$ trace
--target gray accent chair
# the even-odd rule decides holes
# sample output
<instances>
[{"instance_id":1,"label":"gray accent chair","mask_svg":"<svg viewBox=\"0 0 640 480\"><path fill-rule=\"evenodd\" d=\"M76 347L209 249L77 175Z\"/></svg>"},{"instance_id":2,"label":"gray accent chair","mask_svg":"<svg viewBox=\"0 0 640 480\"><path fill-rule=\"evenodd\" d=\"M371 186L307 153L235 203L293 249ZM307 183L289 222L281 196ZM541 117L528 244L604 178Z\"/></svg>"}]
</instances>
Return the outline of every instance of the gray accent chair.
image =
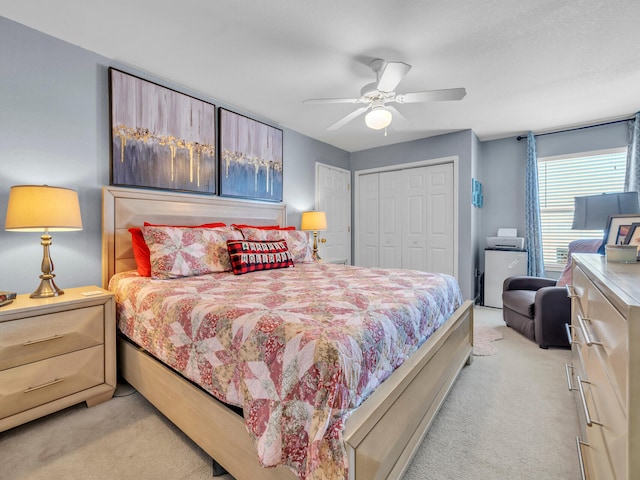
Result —
<instances>
[{"instance_id":1,"label":"gray accent chair","mask_svg":"<svg viewBox=\"0 0 640 480\"><path fill-rule=\"evenodd\" d=\"M504 281L502 297L503 303L503 318L505 323L538 344L541 348L556 347L570 347L565 325L571 322L571 302L567 295L565 286L572 284L571 255L575 253L596 253L602 242L602 239L581 239L570 242L568 249L568 261L558 281L552 279L526 276L516 276L508 278Z\"/></svg>"},{"instance_id":2,"label":"gray accent chair","mask_svg":"<svg viewBox=\"0 0 640 480\"><path fill-rule=\"evenodd\" d=\"M566 287L556 287L556 280L544 278L523 276L508 277L503 283L503 318L506 324L538 344L541 348L556 347L569 347L565 324L570 323L571 309L571 302L567 295Z\"/></svg>"}]
</instances>

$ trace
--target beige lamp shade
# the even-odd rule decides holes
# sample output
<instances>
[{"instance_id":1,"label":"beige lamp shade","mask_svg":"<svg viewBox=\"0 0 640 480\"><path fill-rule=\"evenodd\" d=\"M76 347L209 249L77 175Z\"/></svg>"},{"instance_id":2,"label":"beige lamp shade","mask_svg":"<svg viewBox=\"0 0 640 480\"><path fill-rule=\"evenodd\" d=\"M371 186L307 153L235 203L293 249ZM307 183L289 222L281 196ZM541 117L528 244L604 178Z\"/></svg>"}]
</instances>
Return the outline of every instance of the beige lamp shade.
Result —
<instances>
[{"instance_id":1,"label":"beige lamp shade","mask_svg":"<svg viewBox=\"0 0 640 480\"><path fill-rule=\"evenodd\" d=\"M314 211L302 212L301 227L302 230L316 231L327 230L327 223L326 216L325 212Z\"/></svg>"},{"instance_id":2,"label":"beige lamp shade","mask_svg":"<svg viewBox=\"0 0 640 480\"><path fill-rule=\"evenodd\" d=\"M77 192L66 188L41 185L20 185L11 187L6 214L5 230L28 232L39 232L44 230L55 231L65 231L82 230L82 222Z\"/></svg>"}]
</instances>

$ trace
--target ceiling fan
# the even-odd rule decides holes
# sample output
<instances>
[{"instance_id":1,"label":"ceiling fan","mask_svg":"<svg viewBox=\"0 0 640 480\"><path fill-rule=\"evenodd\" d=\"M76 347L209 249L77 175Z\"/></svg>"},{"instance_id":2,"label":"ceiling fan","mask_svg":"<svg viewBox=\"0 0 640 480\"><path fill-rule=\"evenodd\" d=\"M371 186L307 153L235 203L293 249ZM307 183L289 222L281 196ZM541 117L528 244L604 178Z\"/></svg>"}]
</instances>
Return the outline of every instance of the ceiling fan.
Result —
<instances>
[{"instance_id":1,"label":"ceiling fan","mask_svg":"<svg viewBox=\"0 0 640 480\"><path fill-rule=\"evenodd\" d=\"M359 108L355 110L328 127L327 130L337 130L351 121L367 112L364 123L370 128L377 130L385 128L390 124L394 116L400 119L406 120L403 116L391 103L402 104L435 101L452 101L461 100L466 94L466 90L462 88L431 90L401 94L397 94L395 89L412 67L404 62L386 62L381 59L374 59L369 64L370 68L375 72L377 81L364 86L361 90L359 98L333 98L311 99L304 100L304 103L324 104L331 103L343 103L364 104Z\"/></svg>"}]
</instances>

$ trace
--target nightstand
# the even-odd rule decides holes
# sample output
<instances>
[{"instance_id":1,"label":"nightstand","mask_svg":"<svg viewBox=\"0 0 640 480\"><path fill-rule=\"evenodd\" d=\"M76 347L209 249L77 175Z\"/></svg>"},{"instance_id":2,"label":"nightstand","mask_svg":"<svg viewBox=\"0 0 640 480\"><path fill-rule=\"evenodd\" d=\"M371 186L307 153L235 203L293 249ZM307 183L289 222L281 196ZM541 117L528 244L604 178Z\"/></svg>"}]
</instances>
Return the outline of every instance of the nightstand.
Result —
<instances>
[{"instance_id":1,"label":"nightstand","mask_svg":"<svg viewBox=\"0 0 640 480\"><path fill-rule=\"evenodd\" d=\"M0 432L83 401L90 407L110 399L116 387L116 360L115 347L116 337L114 296L109 292L94 286L65 289L63 296L35 300L26 295L18 295L13 303L0 308Z\"/></svg>"}]
</instances>

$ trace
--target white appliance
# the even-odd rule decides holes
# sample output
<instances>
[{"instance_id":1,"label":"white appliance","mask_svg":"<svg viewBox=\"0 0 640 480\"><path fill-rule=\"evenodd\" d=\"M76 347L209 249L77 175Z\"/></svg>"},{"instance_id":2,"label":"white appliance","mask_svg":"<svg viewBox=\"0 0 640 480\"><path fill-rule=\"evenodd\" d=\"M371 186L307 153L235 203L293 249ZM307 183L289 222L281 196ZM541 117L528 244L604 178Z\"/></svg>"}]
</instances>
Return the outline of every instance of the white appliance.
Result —
<instances>
[{"instance_id":1,"label":"white appliance","mask_svg":"<svg viewBox=\"0 0 640 480\"><path fill-rule=\"evenodd\" d=\"M497 236L491 237L487 237L487 248L492 249L520 250L524 249L524 237L517 237L517 228L500 228L498 231Z\"/></svg>"},{"instance_id":2,"label":"white appliance","mask_svg":"<svg viewBox=\"0 0 640 480\"><path fill-rule=\"evenodd\" d=\"M524 250L524 237L487 237L487 248L494 249L517 250Z\"/></svg>"},{"instance_id":3,"label":"white appliance","mask_svg":"<svg viewBox=\"0 0 640 480\"><path fill-rule=\"evenodd\" d=\"M513 276L527 275L527 269L528 259L526 251L492 250L488 248L485 252L484 295L484 305L489 307L502 308L502 297L503 283L506 278Z\"/></svg>"}]
</instances>

